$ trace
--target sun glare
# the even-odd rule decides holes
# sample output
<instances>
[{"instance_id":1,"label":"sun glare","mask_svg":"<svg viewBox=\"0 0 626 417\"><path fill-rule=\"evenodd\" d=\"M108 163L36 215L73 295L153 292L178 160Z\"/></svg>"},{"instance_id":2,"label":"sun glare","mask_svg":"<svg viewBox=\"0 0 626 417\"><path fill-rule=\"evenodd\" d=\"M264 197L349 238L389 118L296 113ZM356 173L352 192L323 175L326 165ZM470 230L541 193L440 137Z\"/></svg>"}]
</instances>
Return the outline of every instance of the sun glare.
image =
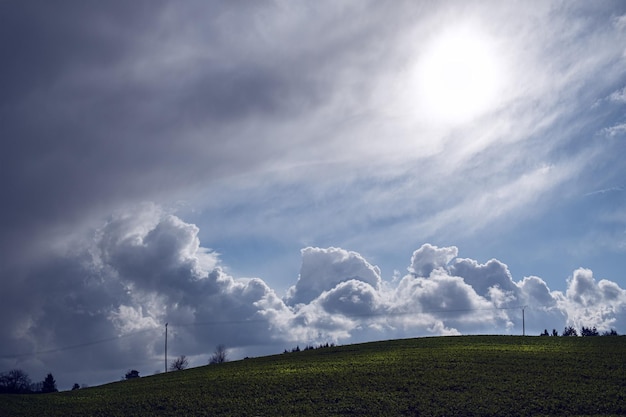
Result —
<instances>
[{"instance_id":1,"label":"sun glare","mask_svg":"<svg viewBox=\"0 0 626 417\"><path fill-rule=\"evenodd\" d=\"M445 33L431 43L420 58L417 67L417 90L420 110L424 116L434 122L455 123L466 122L482 114L493 107L496 103L502 79L502 74L496 54L488 39L472 32L459 30Z\"/></svg>"}]
</instances>

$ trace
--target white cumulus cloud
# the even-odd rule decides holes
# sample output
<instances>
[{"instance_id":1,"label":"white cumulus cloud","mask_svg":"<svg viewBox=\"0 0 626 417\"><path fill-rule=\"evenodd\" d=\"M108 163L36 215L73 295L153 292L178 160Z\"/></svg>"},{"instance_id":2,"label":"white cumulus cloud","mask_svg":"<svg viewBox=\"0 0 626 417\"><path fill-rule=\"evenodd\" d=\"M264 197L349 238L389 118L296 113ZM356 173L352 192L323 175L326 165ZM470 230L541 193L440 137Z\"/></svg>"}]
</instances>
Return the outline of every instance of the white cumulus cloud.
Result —
<instances>
[{"instance_id":1,"label":"white cumulus cloud","mask_svg":"<svg viewBox=\"0 0 626 417\"><path fill-rule=\"evenodd\" d=\"M378 267L370 265L360 254L338 248L318 248L309 247L302 249L302 265L297 283L289 289L287 299L289 304L305 303L309 302L326 290L330 290L343 281L358 280L369 284L375 288L379 288L381 283L380 271Z\"/></svg>"},{"instance_id":2,"label":"white cumulus cloud","mask_svg":"<svg viewBox=\"0 0 626 417\"><path fill-rule=\"evenodd\" d=\"M217 344L224 344L239 356L278 352L299 345L329 342L340 343L419 336L481 333L520 334L523 307L527 334L539 334L544 328L561 330L565 325L594 326L603 331L613 328L625 332L626 291L613 281L595 279L591 270L577 269L567 283L567 292L551 291L544 280L532 275L516 282L505 264L495 258L483 263L458 256L458 248L425 244L412 253L407 275L387 281L382 278L381 271L356 252L334 247L326 248L307 247L301 250L301 267L297 281L282 298L264 279L231 277L215 252L200 245L198 227L152 206L142 206L138 209L116 214L91 236L32 272L20 285L13 283L10 300L23 298L19 311L6 304L1 309L16 317L2 341L6 351L0 363L5 368L22 367L33 373L57 369L60 382L70 377L90 384L114 380L130 366L149 373L162 368L164 325L169 322L169 351L172 356L186 354L194 365L202 365Z\"/></svg>"}]
</instances>

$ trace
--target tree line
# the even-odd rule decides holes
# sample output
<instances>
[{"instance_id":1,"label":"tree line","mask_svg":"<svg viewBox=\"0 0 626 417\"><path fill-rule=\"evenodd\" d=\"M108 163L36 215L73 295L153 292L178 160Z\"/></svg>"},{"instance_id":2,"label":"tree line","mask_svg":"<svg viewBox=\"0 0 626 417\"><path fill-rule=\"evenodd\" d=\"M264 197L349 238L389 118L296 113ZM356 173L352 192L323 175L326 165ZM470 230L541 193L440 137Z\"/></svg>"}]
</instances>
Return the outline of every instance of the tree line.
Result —
<instances>
[{"instance_id":1,"label":"tree line","mask_svg":"<svg viewBox=\"0 0 626 417\"><path fill-rule=\"evenodd\" d=\"M290 349L292 350L285 349L283 353L293 353L303 351L319 349L326 348L334 347L336 345L333 343L328 343L324 344L320 344L316 346L314 345L307 345L302 349L301 350L298 344L295 348Z\"/></svg>"},{"instance_id":2,"label":"tree line","mask_svg":"<svg viewBox=\"0 0 626 417\"><path fill-rule=\"evenodd\" d=\"M55 379L50 372L43 381L33 383L27 373L20 369L14 369L7 372L0 373L0 394L24 394L47 393L58 392ZM228 349L223 345L218 345L214 352L209 359L209 364L218 364L228 361ZM185 355L181 355L171 362L168 368L170 371L183 370L189 366L189 361ZM132 369L127 371L123 378L127 380L141 377L138 370ZM76 382L71 389L76 390L82 387Z\"/></svg>"},{"instance_id":3,"label":"tree line","mask_svg":"<svg viewBox=\"0 0 626 417\"><path fill-rule=\"evenodd\" d=\"M563 331L561 335L566 337L573 336L581 336L585 337L590 336L618 336L617 330L613 329L607 330L601 333L597 329L595 326L591 327L582 326L580 333L572 326L566 326ZM553 329L551 335L546 328L539 336L559 336L558 330Z\"/></svg>"},{"instance_id":4,"label":"tree line","mask_svg":"<svg viewBox=\"0 0 626 417\"><path fill-rule=\"evenodd\" d=\"M43 381L33 383L27 373L19 369L14 369L0 374L0 393L21 394L44 393L58 392L55 379L52 374L49 372Z\"/></svg>"}]
</instances>

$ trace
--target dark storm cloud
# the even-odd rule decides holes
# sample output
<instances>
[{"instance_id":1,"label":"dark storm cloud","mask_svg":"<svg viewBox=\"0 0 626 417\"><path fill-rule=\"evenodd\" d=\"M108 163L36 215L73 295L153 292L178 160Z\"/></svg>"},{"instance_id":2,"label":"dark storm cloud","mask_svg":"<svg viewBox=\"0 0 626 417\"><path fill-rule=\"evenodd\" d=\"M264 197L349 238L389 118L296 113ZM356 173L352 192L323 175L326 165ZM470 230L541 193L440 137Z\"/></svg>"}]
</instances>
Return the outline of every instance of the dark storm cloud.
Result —
<instances>
[{"instance_id":1,"label":"dark storm cloud","mask_svg":"<svg viewBox=\"0 0 626 417\"><path fill-rule=\"evenodd\" d=\"M276 113L292 88L280 72L271 72L252 62L242 62L237 56L244 53L237 44L228 45L228 34L210 30L224 11L212 3L194 7L207 18L194 24L209 28L206 39L188 39L208 51L217 49L214 58L168 66L169 56L185 48L184 39L175 38L188 22L167 20L175 6L162 2L2 2L0 47L3 69L0 81L3 152L0 158L3 198L2 221L2 252L23 250L24 238L55 227L57 223L65 226L81 220L93 210L111 208L124 201L136 201L174 186L179 189L211 175L248 169L258 163L264 152L258 145L253 158L247 151L248 144L233 134L225 134L223 127L256 113ZM240 26L236 9L231 11L232 31Z\"/></svg>"},{"instance_id":2,"label":"dark storm cloud","mask_svg":"<svg viewBox=\"0 0 626 417\"><path fill-rule=\"evenodd\" d=\"M51 233L75 229L76 224L116 210L121 205L165 196L170 202L190 188L230 175L245 173L276 162L298 148L297 154L328 139L316 135L314 144L306 132L300 133L299 115L313 115L340 94L356 98L365 93L357 85L338 88L338 81L360 82L353 74L354 67L364 71L375 66L383 56L355 54L353 46L358 39L358 51L385 51L380 32L376 35L367 30L376 20L361 19L356 26L347 21L354 8L330 10L315 6L301 10L260 3L187 2L183 8L172 2L3 2L0 22L3 75L0 79L3 150L0 160L3 197L1 252L21 255L24 245L41 244ZM318 42L322 30L327 42Z\"/></svg>"},{"instance_id":3,"label":"dark storm cloud","mask_svg":"<svg viewBox=\"0 0 626 417\"><path fill-rule=\"evenodd\" d=\"M3 74L0 80L3 148L0 166L4 199L1 224L3 253L12 248L17 252L23 251L22 241L26 238L33 238L34 233L54 226L57 221L72 221L81 211L106 202L112 192L115 172L123 171L125 155L123 144L129 137L120 137L119 120L127 101L105 104L112 91L106 80L89 79L89 74L107 71L133 50L133 31L146 29L141 17L153 15L154 9L138 2L110 8L99 2L2 2L0 48L2 52ZM120 194L126 193L120 183ZM132 115L123 116L130 120Z\"/></svg>"},{"instance_id":4,"label":"dark storm cloud","mask_svg":"<svg viewBox=\"0 0 626 417\"><path fill-rule=\"evenodd\" d=\"M3 315L8 320L7 339L3 342L2 363L4 367L18 366L42 372L49 366L64 372L63 381L67 383L67 375L82 373L83 383L102 382L102 376L131 367L153 370L160 361L164 322L171 323L171 351L189 355L208 355L214 344L225 343L230 347L268 344L269 321L275 314L288 314L287 307L261 279L236 280L217 267L217 254L199 246L196 227L151 206L141 206L136 210L115 215L91 237L76 242L31 272L25 280L11 282L11 297L2 304Z\"/></svg>"}]
</instances>

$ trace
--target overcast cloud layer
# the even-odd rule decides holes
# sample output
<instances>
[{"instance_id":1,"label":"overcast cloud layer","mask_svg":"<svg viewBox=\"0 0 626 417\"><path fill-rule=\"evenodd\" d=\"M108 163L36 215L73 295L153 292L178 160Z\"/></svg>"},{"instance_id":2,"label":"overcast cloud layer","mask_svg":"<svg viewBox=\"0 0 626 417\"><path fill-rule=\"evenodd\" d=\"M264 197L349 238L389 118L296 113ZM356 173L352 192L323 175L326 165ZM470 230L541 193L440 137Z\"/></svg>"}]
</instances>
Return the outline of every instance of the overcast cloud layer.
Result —
<instances>
[{"instance_id":1,"label":"overcast cloud layer","mask_svg":"<svg viewBox=\"0 0 626 417\"><path fill-rule=\"evenodd\" d=\"M413 336L476 333L520 334L523 305L529 335L570 325L625 332L626 215L624 190L626 142L626 6L622 1L586 2L367 2L229 2L183 1L5 1L0 3L0 191L0 279L2 283L0 310L8 329L0 338L0 371L23 367L35 381L52 371L64 390L75 382L94 384L118 379L131 366L146 375L163 368L164 324L169 322L171 355L189 355L194 365L204 364L216 344L227 344L233 357L256 356L310 343L340 343Z\"/></svg>"}]
</instances>

